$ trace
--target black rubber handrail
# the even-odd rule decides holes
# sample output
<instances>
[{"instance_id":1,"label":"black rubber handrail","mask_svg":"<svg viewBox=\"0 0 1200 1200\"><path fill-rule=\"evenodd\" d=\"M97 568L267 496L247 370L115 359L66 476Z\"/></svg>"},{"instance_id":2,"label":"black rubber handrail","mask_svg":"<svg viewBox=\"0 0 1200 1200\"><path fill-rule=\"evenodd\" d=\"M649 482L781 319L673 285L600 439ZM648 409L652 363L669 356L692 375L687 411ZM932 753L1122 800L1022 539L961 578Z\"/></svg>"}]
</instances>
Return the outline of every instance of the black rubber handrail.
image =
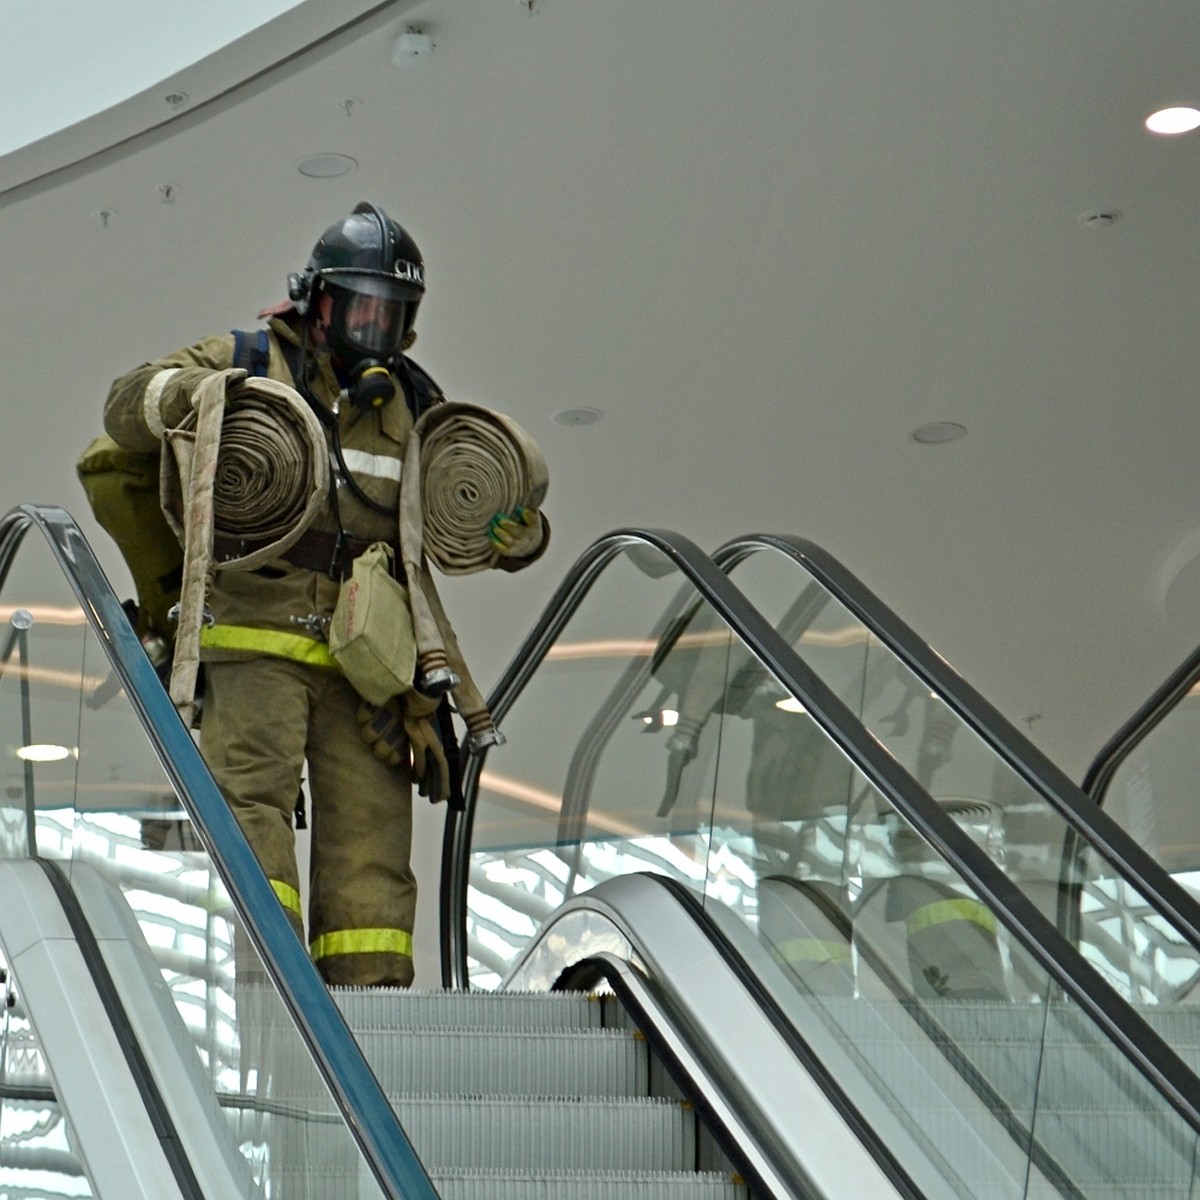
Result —
<instances>
[{"instance_id":1,"label":"black rubber handrail","mask_svg":"<svg viewBox=\"0 0 1200 1200\"><path fill-rule=\"evenodd\" d=\"M1102 805L1113 776L1131 752L1161 723L1200 680L1200 648L1197 648L1150 696L1102 747L1084 777L1080 788L1098 805Z\"/></svg>"},{"instance_id":2,"label":"black rubber handrail","mask_svg":"<svg viewBox=\"0 0 1200 1200\"><path fill-rule=\"evenodd\" d=\"M1048 801L1078 837L1103 856L1125 879L1133 881L1140 895L1175 927L1190 944L1200 949L1200 904L1078 786L1022 734L844 566L811 541L788 535L752 534L727 542L713 554L714 561L727 573L748 555L765 550L777 550L792 559L847 609L1011 767L1031 788Z\"/></svg>"},{"instance_id":3,"label":"black rubber handrail","mask_svg":"<svg viewBox=\"0 0 1200 1200\"><path fill-rule=\"evenodd\" d=\"M294 931L192 739L167 696L130 623L81 531L65 509L24 504L0 519L0 592L25 534L35 528L43 534L141 722L156 755L211 858L244 925L348 1127L388 1200L437 1200L437 1194L344 1019Z\"/></svg>"},{"instance_id":4,"label":"black rubber handrail","mask_svg":"<svg viewBox=\"0 0 1200 1200\"><path fill-rule=\"evenodd\" d=\"M690 540L662 530L624 528L598 540L577 560L488 701L498 723L511 707L563 627L609 562L628 547L647 546L663 556L742 640L750 652L777 678L880 793L939 855L953 867L1047 974L1099 1027L1190 1126L1200 1133L1200 1081L1177 1054L1082 957L1076 948L898 762L729 580L723 569ZM470 759L464 782L467 809L460 819L448 821L444 846L443 911L447 925L445 970L451 985L466 986L466 884L470 853L471 820L485 754ZM772 543L766 535L746 541L747 553Z\"/></svg>"}]
</instances>

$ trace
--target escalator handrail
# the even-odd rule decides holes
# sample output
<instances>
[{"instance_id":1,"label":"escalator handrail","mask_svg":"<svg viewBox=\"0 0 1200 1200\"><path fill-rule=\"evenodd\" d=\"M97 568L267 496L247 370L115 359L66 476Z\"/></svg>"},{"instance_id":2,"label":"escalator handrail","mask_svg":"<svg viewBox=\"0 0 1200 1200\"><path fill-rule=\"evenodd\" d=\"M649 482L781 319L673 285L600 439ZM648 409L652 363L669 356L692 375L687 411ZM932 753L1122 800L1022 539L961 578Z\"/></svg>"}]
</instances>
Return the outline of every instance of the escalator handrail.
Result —
<instances>
[{"instance_id":1,"label":"escalator handrail","mask_svg":"<svg viewBox=\"0 0 1200 1200\"><path fill-rule=\"evenodd\" d=\"M488 701L498 724L537 669L546 652L606 565L627 547L644 546L660 552L784 686L881 794L992 910L1013 937L1052 979L1104 1032L1196 1133L1200 1131L1200 1085L1196 1076L1153 1028L1085 961L1079 951L902 766L730 581L724 570L688 538L661 529L620 529L595 541L573 565ZM447 824L444 846L443 913L447 927L445 968L451 984L465 987L465 929L471 819L485 755L470 757L463 786L467 811Z\"/></svg>"},{"instance_id":2,"label":"escalator handrail","mask_svg":"<svg viewBox=\"0 0 1200 1200\"><path fill-rule=\"evenodd\" d=\"M1112 818L1099 809L1093 799L1023 735L845 567L815 543L790 535L752 534L725 543L712 558L727 572L752 553L768 548L782 552L802 567L889 649L1065 819L1075 834L1097 851L1127 879L1135 881L1136 890L1192 944L1200 949L1200 904Z\"/></svg>"},{"instance_id":3,"label":"escalator handrail","mask_svg":"<svg viewBox=\"0 0 1200 1200\"><path fill-rule=\"evenodd\" d=\"M855 1109L840 1077L828 1067L746 954L748 944L759 956L766 952L744 926L734 930L722 926L689 887L670 877L640 872L609 879L568 900L553 916L551 922L569 921L573 914L588 913L620 933L624 948L601 936L582 944L567 936L554 936L556 924L545 925L514 967L509 984L519 992L529 987L529 976L557 975L554 990L590 990L589 971L604 975L635 1020L635 1024L670 1066L672 1061L694 1086L703 1074L723 1083L718 1092L760 1155L765 1151L772 1179L788 1181L788 1195L824 1195L804 1171L805 1150L812 1147L798 1131L782 1138L770 1136L764 1116L765 1080L751 1078L758 1071L774 1077L778 1062L796 1059L899 1195L914 1200L923 1194L876 1128ZM743 1040L733 1033L717 1034L710 1023L739 1007L721 998L730 983L749 1000L778 1043L766 1056L744 1058ZM705 988L680 989L676 972L663 968L663 960L678 955L690 962L704 961ZM628 990L628 983L605 968L620 962L658 1001L652 1016ZM740 1167L749 1167L754 1179L754 1162L744 1143L725 1147ZM803 1122L814 1116L792 1098L786 1110ZM702 1109L711 1097L702 1091L688 1094ZM686 1050L683 1056L662 1049L667 1040ZM736 945L730 932L742 935ZM717 1066L723 1058L731 1069ZM764 1195L776 1192L764 1185Z\"/></svg>"},{"instance_id":4,"label":"escalator handrail","mask_svg":"<svg viewBox=\"0 0 1200 1200\"><path fill-rule=\"evenodd\" d=\"M154 751L216 867L241 920L271 976L335 1102L385 1195L392 1200L436 1200L437 1194L344 1019L288 921L229 808L208 771L191 736L175 710L88 543L69 513L61 508L28 504L11 509L0 521L0 590L5 582L19 546L32 527L42 532L141 722Z\"/></svg>"},{"instance_id":5,"label":"escalator handrail","mask_svg":"<svg viewBox=\"0 0 1200 1200\"><path fill-rule=\"evenodd\" d=\"M1158 725L1192 689L1200 678L1200 647L1198 647L1168 677L1101 748L1082 780L1081 788L1096 804L1102 806L1111 780L1126 758Z\"/></svg>"}]
</instances>

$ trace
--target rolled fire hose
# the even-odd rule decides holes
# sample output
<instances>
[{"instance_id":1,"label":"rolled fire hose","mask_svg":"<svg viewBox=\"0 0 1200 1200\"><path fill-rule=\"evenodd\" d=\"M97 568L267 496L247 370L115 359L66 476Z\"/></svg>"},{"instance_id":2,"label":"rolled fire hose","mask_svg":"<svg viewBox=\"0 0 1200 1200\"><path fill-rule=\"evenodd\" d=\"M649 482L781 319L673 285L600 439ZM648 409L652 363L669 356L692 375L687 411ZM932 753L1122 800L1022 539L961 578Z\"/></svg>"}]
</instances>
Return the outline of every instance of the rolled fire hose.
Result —
<instances>
[{"instance_id":1,"label":"rolled fire hose","mask_svg":"<svg viewBox=\"0 0 1200 1200\"><path fill-rule=\"evenodd\" d=\"M466 574L494 566L500 557L486 534L492 516L522 507L540 508L549 482L545 459L533 439L507 416L476 405L448 401L431 408L419 419L407 443L400 498L400 542L413 615L418 680L446 680L467 728L470 747L475 750L502 740L467 668L425 559L447 574Z\"/></svg>"},{"instance_id":2,"label":"rolled fire hose","mask_svg":"<svg viewBox=\"0 0 1200 1200\"><path fill-rule=\"evenodd\" d=\"M426 556L447 575L467 574L495 566L499 556L487 535L489 521L496 513L510 513L518 507L541 507L548 485L547 465L539 447L523 429L505 415L469 403L447 402L427 410L414 430L420 440L420 477Z\"/></svg>"},{"instance_id":3,"label":"rolled fire hose","mask_svg":"<svg viewBox=\"0 0 1200 1200\"><path fill-rule=\"evenodd\" d=\"M169 696L189 726L194 714L200 636L208 575L214 564L223 569L251 570L284 553L304 534L327 499L329 482L328 454L323 428L305 400L291 386L263 377L248 378L245 370L231 369L208 376L195 391L193 409L178 427L165 433L160 497L165 517L184 546L183 579Z\"/></svg>"}]
</instances>

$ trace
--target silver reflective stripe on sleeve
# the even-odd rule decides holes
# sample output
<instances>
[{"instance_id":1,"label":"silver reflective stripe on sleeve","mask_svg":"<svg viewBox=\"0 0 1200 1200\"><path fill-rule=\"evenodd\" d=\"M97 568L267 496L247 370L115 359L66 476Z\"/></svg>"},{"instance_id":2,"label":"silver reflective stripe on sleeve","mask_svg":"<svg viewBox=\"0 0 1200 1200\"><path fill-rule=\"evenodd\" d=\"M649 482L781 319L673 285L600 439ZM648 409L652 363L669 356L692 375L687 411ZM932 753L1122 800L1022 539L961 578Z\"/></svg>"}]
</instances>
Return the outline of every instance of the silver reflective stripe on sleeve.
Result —
<instances>
[{"instance_id":1,"label":"silver reflective stripe on sleeve","mask_svg":"<svg viewBox=\"0 0 1200 1200\"><path fill-rule=\"evenodd\" d=\"M373 454L362 451L343 448L343 457L347 468L356 475L364 475L395 482L400 481L402 464L399 458Z\"/></svg>"},{"instance_id":2,"label":"silver reflective stripe on sleeve","mask_svg":"<svg viewBox=\"0 0 1200 1200\"><path fill-rule=\"evenodd\" d=\"M180 368L170 368L157 372L148 383L143 397L143 414L146 425L153 436L161 438L167 427L162 417L160 409L162 393L169 380L179 373Z\"/></svg>"}]
</instances>

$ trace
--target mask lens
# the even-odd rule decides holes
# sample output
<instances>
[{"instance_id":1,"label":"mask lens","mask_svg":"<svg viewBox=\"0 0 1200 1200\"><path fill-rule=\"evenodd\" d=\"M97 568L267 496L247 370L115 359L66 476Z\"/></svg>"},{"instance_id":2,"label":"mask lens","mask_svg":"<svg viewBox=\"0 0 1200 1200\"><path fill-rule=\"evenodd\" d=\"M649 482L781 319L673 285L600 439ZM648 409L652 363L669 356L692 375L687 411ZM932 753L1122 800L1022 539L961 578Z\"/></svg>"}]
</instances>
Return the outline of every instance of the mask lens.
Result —
<instances>
[{"instance_id":1,"label":"mask lens","mask_svg":"<svg viewBox=\"0 0 1200 1200\"><path fill-rule=\"evenodd\" d=\"M406 302L402 300L349 292L341 317L342 332L348 343L371 355L389 356L399 351L406 329Z\"/></svg>"}]
</instances>

